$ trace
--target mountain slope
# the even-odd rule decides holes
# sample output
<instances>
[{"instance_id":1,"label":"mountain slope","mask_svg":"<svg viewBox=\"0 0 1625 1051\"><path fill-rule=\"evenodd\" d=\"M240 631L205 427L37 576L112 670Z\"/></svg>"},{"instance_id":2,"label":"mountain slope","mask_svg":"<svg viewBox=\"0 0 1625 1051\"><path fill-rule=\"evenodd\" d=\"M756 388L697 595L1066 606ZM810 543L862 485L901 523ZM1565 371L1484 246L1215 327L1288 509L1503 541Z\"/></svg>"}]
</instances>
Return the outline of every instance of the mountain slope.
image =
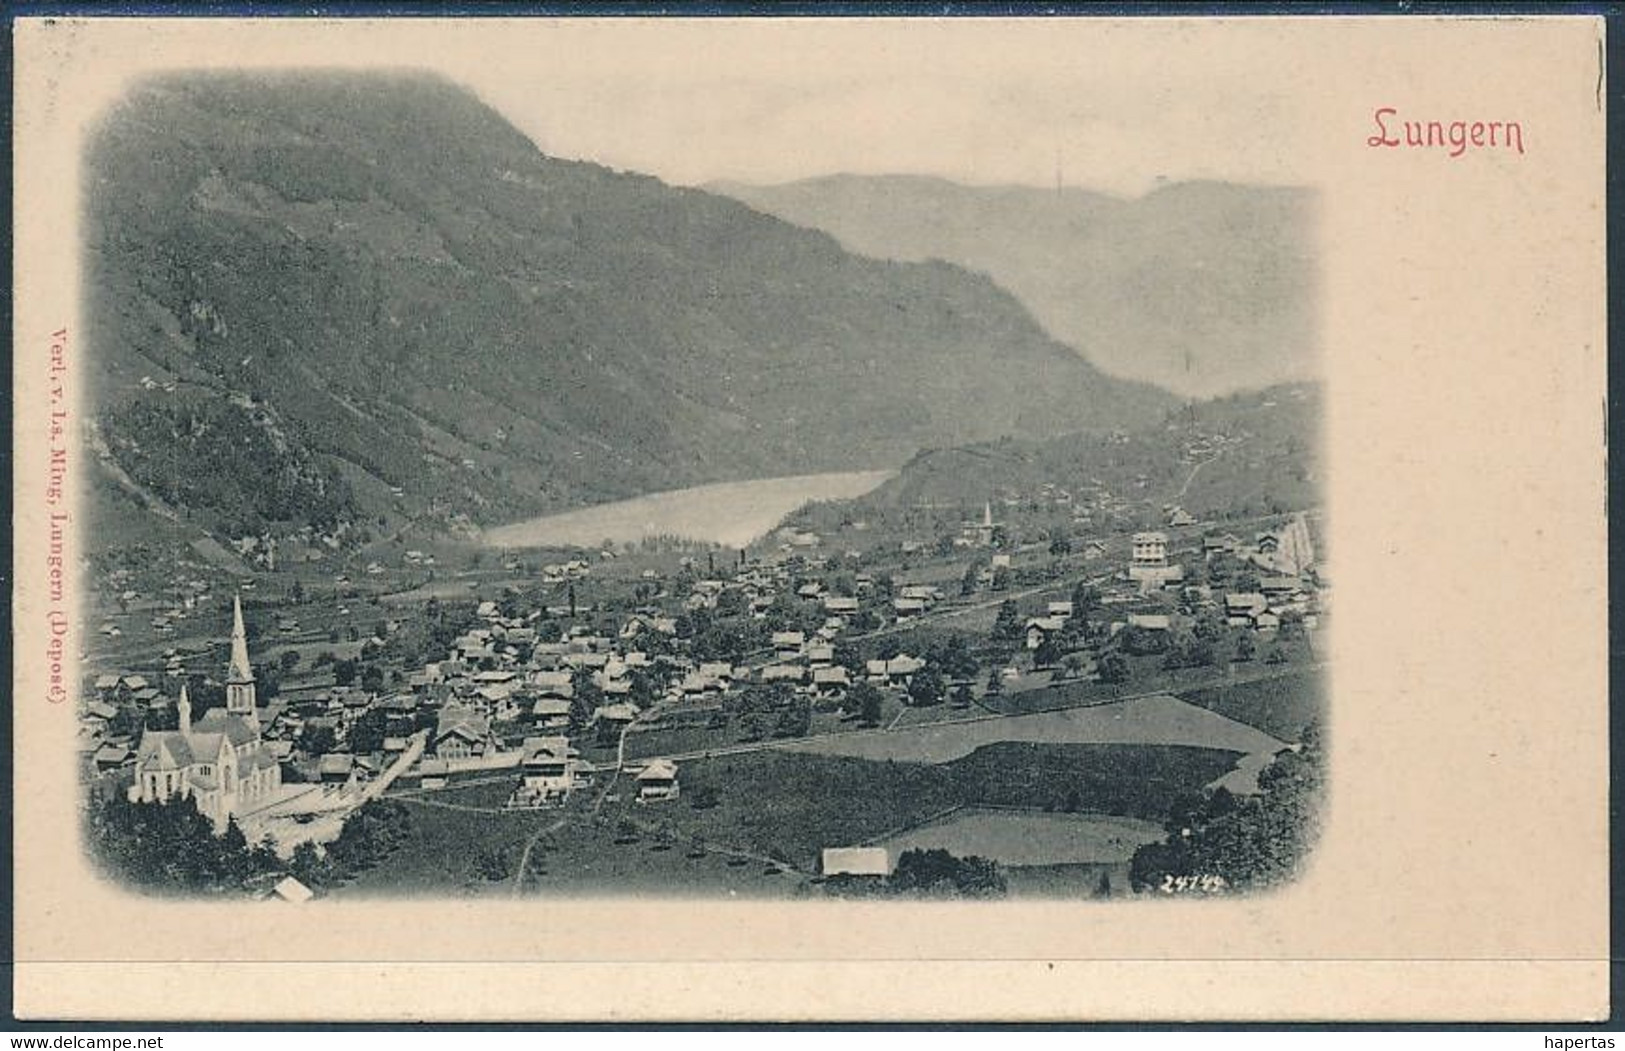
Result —
<instances>
[{"instance_id":1,"label":"mountain slope","mask_svg":"<svg viewBox=\"0 0 1625 1051\"><path fill-rule=\"evenodd\" d=\"M1043 441L1008 440L922 452L888 482L855 502L864 509L928 506L977 509L984 501L1023 497L1052 485L1075 494L1101 493L1156 509L1175 504L1203 519L1269 514L1312 507L1319 503L1321 392L1317 384L1292 384L1200 402L1171 413L1159 424L1126 435L1069 435Z\"/></svg>"},{"instance_id":2,"label":"mountain slope","mask_svg":"<svg viewBox=\"0 0 1625 1051\"><path fill-rule=\"evenodd\" d=\"M773 186L718 183L709 187L799 225L831 233L850 249L873 257L903 260L942 259L986 273L1017 296L1052 334L1113 375L1153 382L1188 396L1205 397L1315 376L1314 193L1303 189L1197 182L1168 184L1139 199L1126 200L1068 187L1061 192L1023 187L970 187L930 177L841 175Z\"/></svg>"},{"instance_id":3,"label":"mountain slope","mask_svg":"<svg viewBox=\"0 0 1625 1051\"><path fill-rule=\"evenodd\" d=\"M88 149L87 288L101 440L120 470L236 531L320 529L388 507L408 517L486 522L707 481L899 464L923 446L1131 425L1167 410L1166 392L1104 376L1047 336L1016 301L985 278L944 263L905 264L855 257L833 241L718 196L584 163L549 158L476 97L436 77L380 74L182 75L145 81L111 112ZM196 456L211 434L252 446L281 485L276 499L254 499L239 477L175 479L177 471L243 472L243 456ZM217 490L231 507L209 506Z\"/></svg>"}]
</instances>

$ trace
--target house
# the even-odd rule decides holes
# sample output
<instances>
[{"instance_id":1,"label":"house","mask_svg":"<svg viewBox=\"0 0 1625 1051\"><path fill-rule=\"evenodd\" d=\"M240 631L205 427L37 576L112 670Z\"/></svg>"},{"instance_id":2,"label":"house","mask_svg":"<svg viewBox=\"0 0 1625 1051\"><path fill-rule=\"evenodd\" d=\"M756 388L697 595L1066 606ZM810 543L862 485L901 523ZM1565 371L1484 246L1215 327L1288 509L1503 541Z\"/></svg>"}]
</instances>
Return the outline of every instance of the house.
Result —
<instances>
[{"instance_id":1,"label":"house","mask_svg":"<svg viewBox=\"0 0 1625 1051\"><path fill-rule=\"evenodd\" d=\"M572 766L568 738L564 736L536 736L525 738L522 743L521 783L516 800L529 805L566 797L573 785Z\"/></svg>"},{"instance_id":2,"label":"house","mask_svg":"<svg viewBox=\"0 0 1625 1051\"><path fill-rule=\"evenodd\" d=\"M1171 627L1171 617L1166 614L1154 614L1132 613L1128 615L1127 622L1130 627L1153 631L1168 631Z\"/></svg>"},{"instance_id":3,"label":"house","mask_svg":"<svg viewBox=\"0 0 1625 1051\"><path fill-rule=\"evenodd\" d=\"M321 757L318 768L320 781L324 785L347 785L359 778L355 756L347 753L329 753Z\"/></svg>"},{"instance_id":4,"label":"house","mask_svg":"<svg viewBox=\"0 0 1625 1051\"><path fill-rule=\"evenodd\" d=\"M1265 610L1256 614L1253 619L1253 625L1259 632L1274 631L1280 627L1280 617L1272 611Z\"/></svg>"},{"instance_id":5,"label":"house","mask_svg":"<svg viewBox=\"0 0 1625 1051\"><path fill-rule=\"evenodd\" d=\"M1012 567L1012 556L1008 553L996 553L991 556L990 565L992 569L1008 569Z\"/></svg>"},{"instance_id":6,"label":"house","mask_svg":"<svg viewBox=\"0 0 1625 1051\"><path fill-rule=\"evenodd\" d=\"M678 766L670 759L656 759L647 764L636 777L638 802L646 802L679 798Z\"/></svg>"},{"instance_id":7,"label":"house","mask_svg":"<svg viewBox=\"0 0 1625 1051\"><path fill-rule=\"evenodd\" d=\"M1255 615L1268 609L1268 600L1263 594L1255 592L1246 593L1230 593L1225 596L1226 619L1229 624L1235 626L1243 626L1251 624Z\"/></svg>"},{"instance_id":8,"label":"house","mask_svg":"<svg viewBox=\"0 0 1625 1051\"><path fill-rule=\"evenodd\" d=\"M1262 578L1259 583L1260 591L1265 595L1271 598L1281 598L1289 596L1303 588L1300 579L1294 576L1276 576Z\"/></svg>"},{"instance_id":9,"label":"house","mask_svg":"<svg viewBox=\"0 0 1625 1051\"><path fill-rule=\"evenodd\" d=\"M857 613L860 607L858 599L854 597L831 595L826 595L823 601L824 608L828 613L836 615L849 615Z\"/></svg>"},{"instance_id":10,"label":"house","mask_svg":"<svg viewBox=\"0 0 1625 1051\"><path fill-rule=\"evenodd\" d=\"M619 731L629 725L637 718L638 708L630 702L620 702L598 708L594 716L595 721L604 724L614 731Z\"/></svg>"},{"instance_id":11,"label":"house","mask_svg":"<svg viewBox=\"0 0 1625 1051\"><path fill-rule=\"evenodd\" d=\"M914 618L926 612L927 604L925 600L917 598L900 597L893 600L893 609L898 620L905 620Z\"/></svg>"},{"instance_id":12,"label":"house","mask_svg":"<svg viewBox=\"0 0 1625 1051\"><path fill-rule=\"evenodd\" d=\"M814 666L827 665L834 662L834 647L827 644L816 644L807 646L805 653L808 662Z\"/></svg>"},{"instance_id":13,"label":"house","mask_svg":"<svg viewBox=\"0 0 1625 1051\"><path fill-rule=\"evenodd\" d=\"M944 596L941 588L929 585L916 585L903 586L899 593L902 598L918 600L927 604L941 600Z\"/></svg>"},{"instance_id":14,"label":"house","mask_svg":"<svg viewBox=\"0 0 1625 1051\"><path fill-rule=\"evenodd\" d=\"M834 847L821 850L820 871L825 878L849 877L885 878L891 871L889 852L885 847Z\"/></svg>"},{"instance_id":15,"label":"house","mask_svg":"<svg viewBox=\"0 0 1625 1051\"><path fill-rule=\"evenodd\" d=\"M813 673L813 686L819 694L827 696L843 695L850 685L847 669L842 666L816 668Z\"/></svg>"},{"instance_id":16,"label":"house","mask_svg":"<svg viewBox=\"0 0 1625 1051\"><path fill-rule=\"evenodd\" d=\"M93 757L97 773L105 773L122 768L130 763L131 751L126 746L109 743L98 748Z\"/></svg>"},{"instance_id":17,"label":"house","mask_svg":"<svg viewBox=\"0 0 1625 1051\"><path fill-rule=\"evenodd\" d=\"M1099 540L1088 540L1083 547L1083 555L1086 560L1096 560L1105 556L1107 552L1107 547L1105 543Z\"/></svg>"},{"instance_id":18,"label":"house","mask_svg":"<svg viewBox=\"0 0 1625 1051\"><path fill-rule=\"evenodd\" d=\"M424 789L438 789L446 786L449 768L445 759L429 758L421 761L419 767L420 779L420 786Z\"/></svg>"},{"instance_id":19,"label":"house","mask_svg":"<svg viewBox=\"0 0 1625 1051\"><path fill-rule=\"evenodd\" d=\"M774 632L770 640L776 654L781 660L800 656L806 641L804 633L799 631Z\"/></svg>"},{"instance_id":20,"label":"house","mask_svg":"<svg viewBox=\"0 0 1625 1051\"><path fill-rule=\"evenodd\" d=\"M1050 601L1047 606L1047 613L1049 617L1067 619L1072 618L1074 611L1074 607L1072 601Z\"/></svg>"},{"instance_id":21,"label":"house","mask_svg":"<svg viewBox=\"0 0 1625 1051\"><path fill-rule=\"evenodd\" d=\"M496 744L487 719L465 705L453 703L443 708L440 713L433 741L433 753L441 759L464 759L484 755L495 750Z\"/></svg>"},{"instance_id":22,"label":"house","mask_svg":"<svg viewBox=\"0 0 1625 1051\"><path fill-rule=\"evenodd\" d=\"M1169 512L1168 521L1169 526L1175 528L1192 526L1198 521L1193 515L1181 508L1175 507Z\"/></svg>"},{"instance_id":23,"label":"house","mask_svg":"<svg viewBox=\"0 0 1625 1051\"><path fill-rule=\"evenodd\" d=\"M548 730L563 729L569 725L572 706L569 700L553 697L544 697L535 701L531 708L531 718L537 729Z\"/></svg>"},{"instance_id":24,"label":"house","mask_svg":"<svg viewBox=\"0 0 1625 1051\"><path fill-rule=\"evenodd\" d=\"M1036 650L1042 645L1045 639L1050 637L1065 628L1066 618L1052 616L1041 618L1033 618L1028 621L1026 627L1026 647L1031 650Z\"/></svg>"},{"instance_id":25,"label":"house","mask_svg":"<svg viewBox=\"0 0 1625 1051\"><path fill-rule=\"evenodd\" d=\"M905 685L912 679L913 675L922 669L926 662L922 659L915 658L905 654L901 654L884 663L886 680L894 684Z\"/></svg>"},{"instance_id":26,"label":"house","mask_svg":"<svg viewBox=\"0 0 1625 1051\"><path fill-rule=\"evenodd\" d=\"M1133 563L1138 565L1153 566L1163 566L1167 564L1167 534L1157 531L1135 533L1133 537L1131 550Z\"/></svg>"},{"instance_id":27,"label":"house","mask_svg":"<svg viewBox=\"0 0 1625 1051\"><path fill-rule=\"evenodd\" d=\"M807 669L800 665L780 663L766 666L761 669L760 678L763 683L784 682L799 684L804 681Z\"/></svg>"}]
</instances>

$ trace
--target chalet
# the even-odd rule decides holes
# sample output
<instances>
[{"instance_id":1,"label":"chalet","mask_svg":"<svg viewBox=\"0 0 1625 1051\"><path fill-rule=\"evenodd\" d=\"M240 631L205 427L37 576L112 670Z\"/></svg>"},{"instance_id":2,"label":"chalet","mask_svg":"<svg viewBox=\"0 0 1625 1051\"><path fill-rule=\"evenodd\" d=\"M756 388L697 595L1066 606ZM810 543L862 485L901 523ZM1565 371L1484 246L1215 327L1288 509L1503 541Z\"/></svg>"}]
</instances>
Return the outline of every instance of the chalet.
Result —
<instances>
[{"instance_id":1,"label":"chalet","mask_svg":"<svg viewBox=\"0 0 1625 1051\"><path fill-rule=\"evenodd\" d=\"M834 595L826 595L823 600L824 609L829 613L839 615L848 615L857 613L860 607L858 599L853 597Z\"/></svg>"},{"instance_id":2,"label":"chalet","mask_svg":"<svg viewBox=\"0 0 1625 1051\"><path fill-rule=\"evenodd\" d=\"M1281 620L1278 614L1266 609L1256 614L1253 619L1253 626L1261 632L1274 631L1280 627Z\"/></svg>"},{"instance_id":3,"label":"chalet","mask_svg":"<svg viewBox=\"0 0 1625 1051\"><path fill-rule=\"evenodd\" d=\"M898 620L906 620L915 618L925 613L927 609L927 601L918 598L900 597L893 600L893 609Z\"/></svg>"},{"instance_id":4,"label":"chalet","mask_svg":"<svg viewBox=\"0 0 1625 1051\"><path fill-rule=\"evenodd\" d=\"M537 728L543 730L563 729L569 725L571 716L571 704L569 700L553 697L545 697L535 701L531 708L531 719Z\"/></svg>"},{"instance_id":5,"label":"chalet","mask_svg":"<svg viewBox=\"0 0 1625 1051\"><path fill-rule=\"evenodd\" d=\"M803 584L796 591L797 596L804 599L817 599L822 595L824 588L823 584L815 581Z\"/></svg>"},{"instance_id":6,"label":"chalet","mask_svg":"<svg viewBox=\"0 0 1625 1051\"><path fill-rule=\"evenodd\" d=\"M321 757L319 764L319 779L323 785L347 785L358 779L359 773L356 767L356 756L346 753L330 753Z\"/></svg>"},{"instance_id":7,"label":"chalet","mask_svg":"<svg viewBox=\"0 0 1625 1051\"><path fill-rule=\"evenodd\" d=\"M568 739L564 736L526 737L522 744L520 800L531 804L565 798L573 785L571 758Z\"/></svg>"},{"instance_id":8,"label":"chalet","mask_svg":"<svg viewBox=\"0 0 1625 1051\"><path fill-rule=\"evenodd\" d=\"M991 556L990 564L993 569L998 569L1003 568L1007 569L1012 567L1012 556L1008 553L996 553Z\"/></svg>"},{"instance_id":9,"label":"chalet","mask_svg":"<svg viewBox=\"0 0 1625 1051\"><path fill-rule=\"evenodd\" d=\"M133 762L133 754L127 746L109 743L101 746L94 754L94 764L98 773L106 773L126 767Z\"/></svg>"},{"instance_id":10,"label":"chalet","mask_svg":"<svg viewBox=\"0 0 1625 1051\"><path fill-rule=\"evenodd\" d=\"M797 631L775 632L770 639L776 654L781 660L793 658L800 656L806 641L804 633Z\"/></svg>"},{"instance_id":11,"label":"chalet","mask_svg":"<svg viewBox=\"0 0 1625 1051\"><path fill-rule=\"evenodd\" d=\"M1128 626L1145 630L1156 631L1168 631L1171 627L1171 617L1165 614L1130 613L1127 619Z\"/></svg>"},{"instance_id":12,"label":"chalet","mask_svg":"<svg viewBox=\"0 0 1625 1051\"><path fill-rule=\"evenodd\" d=\"M537 671L530 673L527 679L527 690L533 696L540 698L555 698L567 701L574 697L573 677L569 671Z\"/></svg>"},{"instance_id":13,"label":"chalet","mask_svg":"<svg viewBox=\"0 0 1625 1051\"><path fill-rule=\"evenodd\" d=\"M1259 583L1260 591L1265 595L1273 599L1287 597L1302 589L1302 584L1299 578L1294 576L1277 576L1262 578Z\"/></svg>"},{"instance_id":14,"label":"chalet","mask_svg":"<svg viewBox=\"0 0 1625 1051\"><path fill-rule=\"evenodd\" d=\"M1268 600L1262 593L1249 592L1245 593L1230 593L1225 596L1226 619L1228 623L1234 626L1244 626L1252 624L1254 617L1268 608Z\"/></svg>"},{"instance_id":15,"label":"chalet","mask_svg":"<svg viewBox=\"0 0 1625 1051\"><path fill-rule=\"evenodd\" d=\"M1066 622L1065 617L1052 617L1034 618L1029 620L1026 625L1026 645L1028 649L1035 650L1042 646L1044 641L1064 629Z\"/></svg>"},{"instance_id":16,"label":"chalet","mask_svg":"<svg viewBox=\"0 0 1625 1051\"><path fill-rule=\"evenodd\" d=\"M905 654L901 654L885 662L885 674L887 681L897 685L905 685L912 680L913 675L925 667L925 661Z\"/></svg>"},{"instance_id":17,"label":"chalet","mask_svg":"<svg viewBox=\"0 0 1625 1051\"><path fill-rule=\"evenodd\" d=\"M841 666L819 668L813 671L813 686L818 693L825 696L838 696L844 694L850 685L847 668Z\"/></svg>"},{"instance_id":18,"label":"chalet","mask_svg":"<svg viewBox=\"0 0 1625 1051\"><path fill-rule=\"evenodd\" d=\"M809 663L814 666L827 665L834 662L834 647L827 644L813 644L806 648L805 655Z\"/></svg>"},{"instance_id":19,"label":"chalet","mask_svg":"<svg viewBox=\"0 0 1625 1051\"><path fill-rule=\"evenodd\" d=\"M677 764L668 759L656 759L647 764L636 777L638 802L646 802L679 798L678 772Z\"/></svg>"},{"instance_id":20,"label":"chalet","mask_svg":"<svg viewBox=\"0 0 1625 1051\"><path fill-rule=\"evenodd\" d=\"M433 741L434 755L444 759L464 759L485 755L495 750L496 744L487 719L463 705L453 704L445 707L440 713Z\"/></svg>"},{"instance_id":21,"label":"chalet","mask_svg":"<svg viewBox=\"0 0 1625 1051\"><path fill-rule=\"evenodd\" d=\"M1074 611L1074 607L1072 601L1050 601L1047 606L1047 613L1049 617L1067 619L1072 618Z\"/></svg>"},{"instance_id":22,"label":"chalet","mask_svg":"<svg viewBox=\"0 0 1625 1051\"><path fill-rule=\"evenodd\" d=\"M806 676L807 669L801 665L780 663L765 666L761 669L760 678L763 683L784 682L799 684L803 682Z\"/></svg>"},{"instance_id":23,"label":"chalet","mask_svg":"<svg viewBox=\"0 0 1625 1051\"><path fill-rule=\"evenodd\" d=\"M87 705L85 711L85 717L90 720L105 722L110 720L117 716L118 710L115 706L101 701L96 701Z\"/></svg>"},{"instance_id":24,"label":"chalet","mask_svg":"<svg viewBox=\"0 0 1625 1051\"><path fill-rule=\"evenodd\" d=\"M613 704L604 705L597 710L594 716L595 721L617 732L629 725L637 718L638 708L630 702L622 702Z\"/></svg>"},{"instance_id":25,"label":"chalet","mask_svg":"<svg viewBox=\"0 0 1625 1051\"><path fill-rule=\"evenodd\" d=\"M1188 527L1196 524L1197 520L1193 515L1181 508L1175 507L1168 514L1168 525L1175 528Z\"/></svg>"},{"instance_id":26,"label":"chalet","mask_svg":"<svg viewBox=\"0 0 1625 1051\"><path fill-rule=\"evenodd\" d=\"M917 584L903 586L899 593L902 598L919 600L927 604L942 600L945 595L940 587L928 585Z\"/></svg>"}]
</instances>

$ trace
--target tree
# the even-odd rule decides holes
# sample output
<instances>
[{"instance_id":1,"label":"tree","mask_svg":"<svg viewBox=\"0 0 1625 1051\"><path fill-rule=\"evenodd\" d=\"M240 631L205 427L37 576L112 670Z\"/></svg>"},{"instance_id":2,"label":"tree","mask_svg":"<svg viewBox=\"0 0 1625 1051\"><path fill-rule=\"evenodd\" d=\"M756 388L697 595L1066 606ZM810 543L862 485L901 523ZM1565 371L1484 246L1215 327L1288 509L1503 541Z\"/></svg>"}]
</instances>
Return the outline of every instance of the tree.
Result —
<instances>
[{"instance_id":1,"label":"tree","mask_svg":"<svg viewBox=\"0 0 1625 1051\"><path fill-rule=\"evenodd\" d=\"M929 665L914 674L908 686L908 694L912 702L918 706L934 706L942 703L945 697L945 686L941 673L935 668Z\"/></svg>"},{"instance_id":2,"label":"tree","mask_svg":"<svg viewBox=\"0 0 1625 1051\"><path fill-rule=\"evenodd\" d=\"M1253 660L1256 654L1257 645L1253 635L1250 631L1243 631L1238 635L1234 659L1238 662L1247 662Z\"/></svg>"},{"instance_id":3,"label":"tree","mask_svg":"<svg viewBox=\"0 0 1625 1051\"><path fill-rule=\"evenodd\" d=\"M1121 683L1127 681L1130 676L1130 669L1127 659L1121 654L1112 651L1101 658L1098 671L1100 680L1104 683Z\"/></svg>"},{"instance_id":4,"label":"tree","mask_svg":"<svg viewBox=\"0 0 1625 1051\"><path fill-rule=\"evenodd\" d=\"M1049 552L1052 556L1059 557L1070 555L1072 548L1071 539L1064 534L1058 534L1050 540Z\"/></svg>"},{"instance_id":5,"label":"tree","mask_svg":"<svg viewBox=\"0 0 1625 1051\"><path fill-rule=\"evenodd\" d=\"M872 726L878 725L882 717L882 694L873 684L866 681L860 681L853 686L848 695L849 702L857 709L860 720L867 725Z\"/></svg>"},{"instance_id":6,"label":"tree","mask_svg":"<svg viewBox=\"0 0 1625 1051\"><path fill-rule=\"evenodd\" d=\"M811 725L811 702L806 696L797 694L780 713L775 731L775 737L798 737L807 735Z\"/></svg>"},{"instance_id":7,"label":"tree","mask_svg":"<svg viewBox=\"0 0 1625 1051\"><path fill-rule=\"evenodd\" d=\"M1006 599L1000 604L993 628L993 638L1014 644L1021 637L1023 626L1017 603L1012 599Z\"/></svg>"},{"instance_id":8,"label":"tree","mask_svg":"<svg viewBox=\"0 0 1625 1051\"><path fill-rule=\"evenodd\" d=\"M953 704L958 707L969 707L975 700L970 685L966 683L960 683L955 689L952 695Z\"/></svg>"},{"instance_id":9,"label":"tree","mask_svg":"<svg viewBox=\"0 0 1625 1051\"><path fill-rule=\"evenodd\" d=\"M299 665L301 658L300 652L291 649L285 651L281 654L280 661L284 674L290 673Z\"/></svg>"},{"instance_id":10,"label":"tree","mask_svg":"<svg viewBox=\"0 0 1625 1051\"><path fill-rule=\"evenodd\" d=\"M380 708L375 708L367 711L350 726L346 739L349 750L357 756L376 752L383 750L385 739L388 735L389 719L387 712Z\"/></svg>"},{"instance_id":11,"label":"tree","mask_svg":"<svg viewBox=\"0 0 1625 1051\"><path fill-rule=\"evenodd\" d=\"M299 749L307 755L316 756L333 752L337 747L337 733L331 725L312 723L307 723L301 731L297 741Z\"/></svg>"},{"instance_id":12,"label":"tree","mask_svg":"<svg viewBox=\"0 0 1625 1051\"><path fill-rule=\"evenodd\" d=\"M1061 658L1061 650L1055 638L1047 633L1033 653L1035 666L1043 668L1053 667Z\"/></svg>"},{"instance_id":13,"label":"tree","mask_svg":"<svg viewBox=\"0 0 1625 1051\"><path fill-rule=\"evenodd\" d=\"M355 661L350 659L340 659L333 662L333 672L336 685L343 686L349 686L354 683L357 672L357 666Z\"/></svg>"}]
</instances>

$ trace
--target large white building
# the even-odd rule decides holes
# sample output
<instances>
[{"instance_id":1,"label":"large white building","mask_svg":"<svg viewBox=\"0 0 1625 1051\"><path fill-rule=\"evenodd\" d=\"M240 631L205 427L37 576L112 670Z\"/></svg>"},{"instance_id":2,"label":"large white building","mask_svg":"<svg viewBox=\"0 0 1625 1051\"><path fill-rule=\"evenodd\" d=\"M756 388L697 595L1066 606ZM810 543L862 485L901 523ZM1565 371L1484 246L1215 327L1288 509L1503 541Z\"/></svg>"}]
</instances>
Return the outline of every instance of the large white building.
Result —
<instances>
[{"instance_id":1,"label":"large white building","mask_svg":"<svg viewBox=\"0 0 1625 1051\"><path fill-rule=\"evenodd\" d=\"M186 686L182 686L178 704L179 729L171 731L144 731L138 748L130 799L148 802L191 797L200 811L222 830L232 815L242 813L276 793L281 785L281 767L262 739L256 700L255 682L249 659L239 596L234 599L230 662L226 686L226 707L212 709L194 722Z\"/></svg>"}]
</instances>

